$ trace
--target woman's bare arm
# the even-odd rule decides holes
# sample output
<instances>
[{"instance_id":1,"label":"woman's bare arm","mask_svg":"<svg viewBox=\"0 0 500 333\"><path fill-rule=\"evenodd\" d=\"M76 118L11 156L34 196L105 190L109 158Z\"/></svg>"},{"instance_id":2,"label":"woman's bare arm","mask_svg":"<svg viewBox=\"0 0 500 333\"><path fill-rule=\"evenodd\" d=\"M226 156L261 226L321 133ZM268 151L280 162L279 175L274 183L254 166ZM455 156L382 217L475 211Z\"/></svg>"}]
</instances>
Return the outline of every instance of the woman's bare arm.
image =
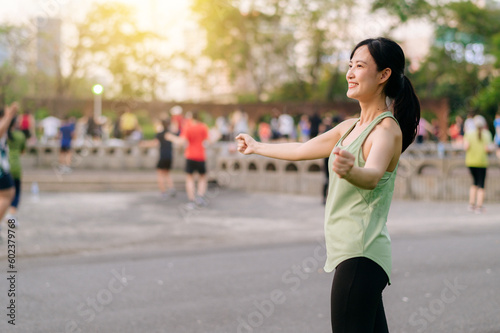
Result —
<instances>
[{"instance_id":1,"label":"woman's bare arm","mask_svg":"<svg viewBox=\"0 0 500 333\"><path fill-rule=\"evenodd\" d=\"M251 154L255 154L278 159L295 161L325 158L329 156L333 148L344 133L355 121L353 118L340 124L334 128L304 143L263 143L255 141L252 137L246 134L241 134L236 137L238 145L238 151L246 155Z\"/></svg>"},{"instance_id":2,"label":"woman's bare arm","mask_svg":"<svg viewBox=\"0 0 500 333\"><path fill-rule=\"evenodd\" d=\"M335 173L341 178L343 178L358 187L365 189L374 189L384 174L391 165L395 165L401 154L402 134L397 124L393 123L391 125L392 120L388 119L387 121L384 120L372 134L371 143L364 167L359 167L354 165L355 157L350 153L344 150L337 148L333 151L336 156L332 168Z\"/></svg>"}]
</instances>

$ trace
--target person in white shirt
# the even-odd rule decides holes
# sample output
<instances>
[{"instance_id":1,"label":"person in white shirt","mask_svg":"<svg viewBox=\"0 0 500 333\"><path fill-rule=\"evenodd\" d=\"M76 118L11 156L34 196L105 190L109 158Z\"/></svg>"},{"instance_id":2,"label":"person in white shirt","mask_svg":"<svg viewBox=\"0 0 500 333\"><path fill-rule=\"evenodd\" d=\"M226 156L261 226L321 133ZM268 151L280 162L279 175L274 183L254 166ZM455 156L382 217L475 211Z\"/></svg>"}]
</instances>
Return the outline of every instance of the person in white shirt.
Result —
<instances>
[{"instance_id":1,"label":"person in white shirt","mask_svg":"<svg viewBox=\"0 0 500 333\"><path fill-rule=\"evenodd\" d=\"M292 117L292 116L285 112L283 112L279 117L278 119L279 123L279 130L281 137L285 139L287 141L290 139L294 139L295 137L295 128L294 121Z\"/></svg>"},{"instance_id":2,"label":"person in white shirt","mask_svg":"<svg viewBox=\"0 0 500 333\"><path fill-rule=\"evenodd\" d=\"M41 126L43 130L42 141L42 143L48 143L56 139L58 134L58 130L61 124L61 120L53 116L48 116L41 121Z\"/></svg>"}]
</instances>

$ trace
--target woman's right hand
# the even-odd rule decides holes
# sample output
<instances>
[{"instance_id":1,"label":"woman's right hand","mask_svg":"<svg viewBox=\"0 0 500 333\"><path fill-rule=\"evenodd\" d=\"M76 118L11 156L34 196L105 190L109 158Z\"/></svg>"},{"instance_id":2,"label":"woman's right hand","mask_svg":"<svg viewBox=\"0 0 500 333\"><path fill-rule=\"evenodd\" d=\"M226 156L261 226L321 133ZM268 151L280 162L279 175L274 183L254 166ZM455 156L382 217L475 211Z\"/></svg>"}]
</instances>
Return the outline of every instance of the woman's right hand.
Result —
<instances>
[{"instance_id":1,"label":"woman's right hand","mask_svg":"<svg viewBox=\"0 0 500 333\"><path fill-rule=\"evenodd\" d=\"M19 106L17 102L13 102L11 105L6 107L5 110L5 115L11 119L12 118L16 115L19 108Z\"/></svg>"},{"instance_id":2,"label":"woman's right hand","mask_svg":"<svg viewBox=\"0 0 500 333\"><path fill-rule=\"evenodd\" d=\"M253 154L255 153L255 149L257 144L256 140L251 137L250 135L246 134L239 134L235 139L237 142L237 150L241 153L246 155Z\"/></svg>"}]
</instances>

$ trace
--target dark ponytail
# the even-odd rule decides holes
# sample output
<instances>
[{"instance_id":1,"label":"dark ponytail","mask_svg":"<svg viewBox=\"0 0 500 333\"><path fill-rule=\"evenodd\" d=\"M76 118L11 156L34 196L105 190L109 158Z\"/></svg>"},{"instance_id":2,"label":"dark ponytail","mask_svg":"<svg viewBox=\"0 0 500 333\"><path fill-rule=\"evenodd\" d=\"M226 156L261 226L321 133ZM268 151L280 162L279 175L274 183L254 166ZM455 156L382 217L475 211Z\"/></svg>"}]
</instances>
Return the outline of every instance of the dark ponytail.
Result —
<instances>
[{"instance_id":1,"label":"dark ponytail","mask_svg":"<svg viewBox=\"0 0 500 333\"><path fill-rule=\"evenodd\" d=\"M366 45L377 66L379 71L389 68L391 69L391 74L384 88L385 95L393 100L394 115L400 126L403 135L402 152L414 141L420 119L420 104L410 80L404 75L405 63L405 58L404 53L400 46L395 42L389 39L382 37L374 39L367 39L359 43L354 49L351 54L351 58L359 47Z\"/></svg>"},{"instance_id":2,"label":"dark ponytail","mask_svg":"<svg viewBox=\"0 0 500 333\"><path fill-rule=\"evenodd\" d=\"M415 139L420 119L420 103L418 97L417 97L411 82L406 76L403 76L403 86L400 93L394 100L394 116L398 121L403 134L403 140L402 151L403 153L406 149Z\"/></svg>"}]
</instances>

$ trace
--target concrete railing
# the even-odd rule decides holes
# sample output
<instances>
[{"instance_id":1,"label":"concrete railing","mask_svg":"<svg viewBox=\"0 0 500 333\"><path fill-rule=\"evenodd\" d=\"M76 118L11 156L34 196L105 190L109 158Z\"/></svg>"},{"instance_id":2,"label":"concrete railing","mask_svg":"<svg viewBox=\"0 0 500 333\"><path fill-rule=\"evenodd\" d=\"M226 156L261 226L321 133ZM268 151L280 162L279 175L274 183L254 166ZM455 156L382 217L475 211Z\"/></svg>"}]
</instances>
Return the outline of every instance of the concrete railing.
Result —
<instances>
[{"instance_id":1,"label":"concrete railing","mask_svg":"<svg viewBox=\"0 0 500 333\"><path fill-rule=\"evenodd\" d=\"M119 145L88 144L72 148L72 160L71 167L76 170L81 169L129 170L140 169L155 169L159 156L159 152L157 147L145 147L138 145L129 145L127 144ZM23 166L34 168L47 168L58 166L59 151L59 146L52 144L38 144L27 148L25 153L22 157ZM183 170L185 166L184 149L181 147L174 147L173 169ZM222 147L218 145L213 145L207 151L207 167L210 171L215 169L217 155Z\"/></svg>"},{"instance_id":2,"label":"concrete railing","mask_svg":"<svg viewBox=\"0 0 500 333\"><path fill-rule=\"evenodd\" d=\"M222 177L219 181L232 188L260 191L265 191L314 195L320 195L325 181L325 176L322 170L323 160L294 162L281 161L264 158L254 158L226 157L219 159L217 169ZM400 162L396 180L394 197L400 199L431 200L467 200L471 182L471 178L462 158L458 157L445 159L427 158L419 160L403 157ZM500 166L496 160L492 159L488 172L486 191L487 200L500 200Z\"/></svg>"},{"instance_id":3,"label":"concrete railing","mask_svg":"<svg viewBox=\"0 0 500 333\"><path fill-rule=\"evenodd\" d=\"M271 159L254 155L244 156L234 152L234 144L220 143L207 147L207 167L209 171L209 178L228 188L281 193L291 193L311 195L320 195L326 179L323 169L323 160L293 162ZM467 200L471 177L464 163L464 154L462 150L449 145L438 148L434 143L423 145L413 145L402 155L397 175L394 197L404 199L427 200ZM73 148L73 169L84 169L129 170L138 169L155 169L158 157L158 148L151 148L124 145L120 146L91 145ZM29 148L23 158L23 165L27 167L53 167L57 165L59 150L56 145L38 145ZM487 173L486 200L500 200L500 165L498 160L492 155ZM173 169L183 170L185 161L182 147L175 148Z\"/></svg>"}]
</instances>

